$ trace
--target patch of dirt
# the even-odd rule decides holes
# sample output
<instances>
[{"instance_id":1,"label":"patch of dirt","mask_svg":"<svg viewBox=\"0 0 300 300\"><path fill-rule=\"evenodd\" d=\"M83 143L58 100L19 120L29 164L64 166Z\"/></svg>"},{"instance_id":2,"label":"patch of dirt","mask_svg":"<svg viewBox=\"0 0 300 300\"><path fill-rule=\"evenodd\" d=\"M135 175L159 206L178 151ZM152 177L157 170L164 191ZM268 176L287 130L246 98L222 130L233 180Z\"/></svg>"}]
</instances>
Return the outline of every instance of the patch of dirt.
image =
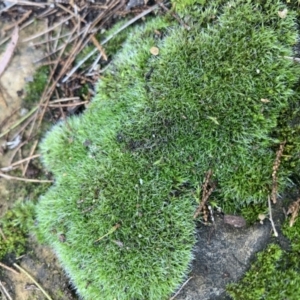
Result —
<instances>
[{"instance_id":1,"label":"patch of dirt","mask_svg":"<svg viewBox=\"0 0 300 300\"><path fill-rule=\"evenodd\" d=\"M62 268L61 268L55 255L48 247L38 245L32 237L29 241L30 245L30 250L15 262L30 274L42 287L51 298L55 300L61 299L66 300L72 300L77 299L75 292L72 287ZM0 275L0 279L12 298L18 300L42 300L46 299L45 295L41 292L31 279L22 273L17 275L10 271L6 270ZM9 262L8 258L5 263L15 269Z\"/></svg>"}]
</instances>

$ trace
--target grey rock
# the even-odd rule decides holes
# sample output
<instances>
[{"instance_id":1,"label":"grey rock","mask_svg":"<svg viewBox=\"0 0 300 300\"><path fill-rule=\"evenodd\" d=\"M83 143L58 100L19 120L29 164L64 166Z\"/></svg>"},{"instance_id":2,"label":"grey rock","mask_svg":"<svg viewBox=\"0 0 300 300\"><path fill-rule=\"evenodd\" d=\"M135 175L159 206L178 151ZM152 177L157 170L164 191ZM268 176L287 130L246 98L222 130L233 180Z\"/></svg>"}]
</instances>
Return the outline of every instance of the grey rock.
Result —
<instances>
[{"instance_id":1,"label":"grey rock","mask_svg":"<svg viewBox=\"0 0 300 300\"><path fill-rule=\"evenodd\" d=\"M220 216L215 219L215 224L210 226L201 225L197 232L197 243L194 250L194 259L191 273L187 276L192 278L182 289L175 299L178 300L213 300L230 299L225 290L227 283L238 281L249 268L252 260L257 252L262 250L267 244L272 234L271 227L267 220L264 225L258 224L248 228L237 228L224 223L224 220Z\"/></svg>"}]
</instances>

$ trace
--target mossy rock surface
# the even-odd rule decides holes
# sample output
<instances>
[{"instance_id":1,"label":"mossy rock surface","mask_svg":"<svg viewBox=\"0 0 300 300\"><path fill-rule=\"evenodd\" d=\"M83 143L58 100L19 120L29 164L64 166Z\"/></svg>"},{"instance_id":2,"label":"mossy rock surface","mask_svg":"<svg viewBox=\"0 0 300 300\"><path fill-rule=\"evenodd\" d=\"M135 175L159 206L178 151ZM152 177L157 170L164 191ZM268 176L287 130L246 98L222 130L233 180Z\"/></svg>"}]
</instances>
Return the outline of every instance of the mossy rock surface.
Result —
<instances>
[{"instance_id":1,"label":"mossy rock surface","mask_svg":"<svg viewBox=\"0 0 300 300\"><path fill-rule=\"evenodd\" d=\"M258 254L250 269L238 283L228 285L227 290L231 297L235 300L243 299L248 300L271 300L284 299L295 300L299 299L300 287L300 278L299 274L300 270L300 241L299 237L300 223L299 217L291 228L286 220L282 230L283 233L291 244L290 249L284 251L279 244L272 243L263 251Z\"/></svg>"},{"instance_id":2,"label":"mossy rock surface","mask_svg":"<svg viewBox=\"0 0 300 300\"><path fill-rule=\"evenodd\" d=\"M98 85L97 95L84 114L57 125L47 135L41 148L45 165L55 175L56 183L41 199L37 208L39 227L45 239L55 250L80 295L85 299L165 299L179 287L189 270L195 238L194 212L201 194L201 185L208 168L213 170L213 182L218 186L212 196L226 211L234 211L249 204L264 203L272 185L271 173L277 145L282 141L272 134L276 128L278 116L296 99L292 90L300 72L286 56L292 56L292 47L296 41L296 31L292 12L282 19L277 12L285 7L273 0L258 6L246 1L233 1L222 6L218 3L201 6L194 5L181 11L183 20L188 23L190 30L159 17L149 21L143 26L133 29L122 49ZM283 188L287 185L291 170L283 169L278 175L279 186ZM152 46L160 49L157 56L150 54Z\"/></svg>"}]
</instances>

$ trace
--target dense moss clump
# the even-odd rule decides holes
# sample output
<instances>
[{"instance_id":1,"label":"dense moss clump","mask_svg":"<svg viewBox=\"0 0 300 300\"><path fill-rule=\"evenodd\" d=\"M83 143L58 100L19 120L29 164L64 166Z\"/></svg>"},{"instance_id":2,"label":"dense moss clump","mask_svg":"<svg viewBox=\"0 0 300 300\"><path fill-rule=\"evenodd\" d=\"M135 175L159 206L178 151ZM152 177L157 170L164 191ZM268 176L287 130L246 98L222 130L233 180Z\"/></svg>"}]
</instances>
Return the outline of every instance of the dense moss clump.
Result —
<instances>
[{"instance_id":1,"label":"dense moss clump","mask_svg":"<svg viewBox=\"0 0 300 300\"><path fill-rule=\"evenodd\" d=\"M239 283L228 285L227 290L234 300L244 299L247 300L274 300L281 299L298 300L300 292L300 278L299 274L300 270L300 239L299 237L300 223L299 217L293 227L289 227L288 221L283 228L283 232L288 238L292 244L291 251L283 251L278 245L273 244L269 245L267 249L257 255L257 259L253 264L250 270L245 275Z\"/></svg>"},{"instance_id":2,"label":"dense moss clump","mask_svg":"<svg viewBox=\"0 0 300 300\"><path fill-rule=\"evenodd\" d=\"M33 228L34 204L29 201L24 202L17 202L11 210L7 211L5 215L1 217L0 222L0 228L1 232L0 237L0 260L2 260L6 255L11 254L18 256L24 253L26 247L27 237L29 230Z\"/></svg>"},{"instance_id":3,"label":"dense moss clump","mask_svg":"<svg viewBox=\"0 0 300 300\"><path fill-rule=\"evenodd\" d=\"M285 56L292 56L292 47L296 41L296 31L292 12L281 18L277 13L285 7L274 1L267 1L264 5L238 0L219 6L215 3L211 5L182 7L179 13L190 29L158 17L133 30L98 86L97 95L85 113L57 125L47 135L42 145L44 165L55 175L56 183L41 199L37 208L39 228L47 242L53 247L81 296L85 299L164 299L178 287L187 273L192 257L192 250L195 240L193 214L201 191L200 187L206 171L212 168L217 189L212 196L225 210L236 210L246 205L265 202L272 185L271 173L277 146L282 141L273 135L279 115L294 99L293 87L300 73ZM278 174L279 187L287 185L290 170L283 169ZM153 55L153 47L160 52Z\"/></svg>"}]
</instances>

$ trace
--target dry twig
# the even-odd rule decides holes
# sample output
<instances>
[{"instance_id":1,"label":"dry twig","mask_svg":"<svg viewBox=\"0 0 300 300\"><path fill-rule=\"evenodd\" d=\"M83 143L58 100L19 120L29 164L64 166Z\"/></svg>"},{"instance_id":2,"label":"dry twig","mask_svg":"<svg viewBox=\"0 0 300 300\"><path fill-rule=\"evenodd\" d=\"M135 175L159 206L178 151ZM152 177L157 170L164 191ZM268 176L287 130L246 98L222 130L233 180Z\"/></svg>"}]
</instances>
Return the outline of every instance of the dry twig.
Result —
<instances>
[{"instance_id":1,"label":"dry twig","mask_svg":"<svg viewBox=\"0 0 300 300\"><path fill-rule=\"evenodd\" d=\"M192 276L190 277L184 282L180 288L175 294L175 295L170 298L169 300L174 300L184 287L193 277Z\"/></svg>"},{"instance_id":2,"label":"dry twig","mask_svg":"<svg viewBox=\"0 0 300 300\"><path fill-rule=\"evenodd\" d=\"M290 214L292 215L289 223L289 224L291 228L294 224L298 215L300 207L300 198L299 198L290 205L286 214L288 215Z\"/></svg>"},{"instance_id":3,"label":"dry twig","mask_svg":"<svg viewBox=\"0 0 300 300\"><path fill-rule=\"evenodd\" d=\"M52 298L50 296L41 286L30 274L17 264L15 262L13 265L23 273L30 279L34 282L34 284L38 287L48 300L52 300Z\"/></svg>"},{"instance_id":4,"label":"dry twig","mask_svg":"<svg viewBox=\"0 0 300 300\"><path fill-rule=\"evenodd\" d=\"M278 187L277 176L277 172L279 168L284 148L286 141L285 141L280 144L279 148L276 153L276 158L273 165L272 180L273 180L272 185L271 199L274 204L277 202L277 191Z\"/></svg>"},{"instance_id":5,"label":"dry twig","mask_svg":"<svg viewBox=\"0 0 300 300\"><path fill-rule=\"evenodd\" d=\"M215 186L214 184L209 187L210 183L210 179L213 173L211 169L210 168L205 177L205 179L204 183L202 187L202 200L199 199L200 204L193 217L194 219L198 217L198 215L202 212L207 201L209 197L215 188ZM200 195L199 196L200 198Z\"/></svg>"},{"instance_id":6,"label":"dry twig","mask_svg":"<svg viewBox=\"0 0 300 300\"><path fill-rule=\"evenodd\" d=\"M1 267L7 270L12 272L17 275L19 275L19 273L15 270L13 268L9 267L6 265L0 262L0 267Z\"/></svg>"},{"instance_id":7,"label":"dry twig","mask_svg":"<svg viewBox=\"0 0 300 300\"><path fill-rule=\"evenodd\" d=\"M275 227L275 225L272 218L272 210L270 196L268 196L268 200L269 214L269 219L271 223L274 233L275 237L278 237L278 235L277 231Z\"/></svg>"},{"instance_id":8,"label":"dry twig","mask_svg":"<svg viewBox=\"0 0 300 300\"><path fill-rule=\"evenodd\" d=\"M0 289L5 295L8 300L12 300L12 298L9 294L5 287L0 280Z\"/></svg>"},{"instance_id":9,"label":"dry twig","mask_svg":"<svg viewBox=\"0 0 300 300\"><path fill-rule=\"evenodd\" d=\"M26 173L30 162L31 159L32 161L32 159L40 156L40 154L33 155L34 152L38 144L38 140L36 140L33 145L29 154L29 158L28 156L24 169L22 173L22 176L25 176Z\"/></svg>"},{"instance_id":10,"label":"dry twig","mask_svg":"<svg viewBox=\"0 0 300 300\"><path fill-rule=\"evenodd\" d=\"M0 62L0 78L8 65L13 55L15 47L16 47L18 41L19 35L19 30L17 25L13 31L11 41L7 47Z\"/></svg>"},{"instance_id":11,"label":"dry twig","mask_svg":"<svg viewBox=\"0 0 300 300\"><path fill-rule=\"evenodd\" d=\"M52 180L45 180L31 179L19 177L16 177L5 174L1 172L0 173L0 177L2 177L9 180L15 180L27 182L40 183L50 183L54 181Z\"/></svg>"}]
</instances>

